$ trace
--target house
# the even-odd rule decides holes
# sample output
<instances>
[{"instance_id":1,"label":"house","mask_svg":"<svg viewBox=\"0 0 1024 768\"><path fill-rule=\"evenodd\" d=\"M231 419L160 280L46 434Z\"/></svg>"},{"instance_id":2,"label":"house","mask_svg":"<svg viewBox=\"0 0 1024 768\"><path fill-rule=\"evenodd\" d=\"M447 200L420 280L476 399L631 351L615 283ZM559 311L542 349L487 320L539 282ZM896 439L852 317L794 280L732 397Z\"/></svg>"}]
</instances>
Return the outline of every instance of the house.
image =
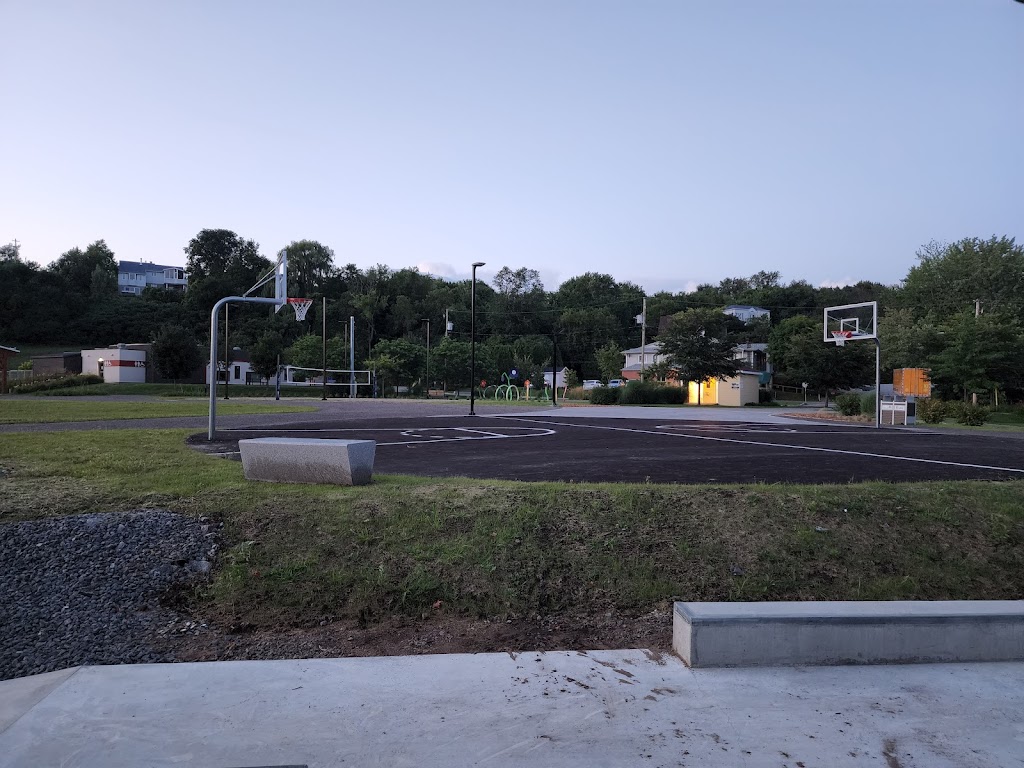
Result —
<instances>
[{"instance_id":1,"label":"house","mask_svg":"<svg viewBox=\"0 0 1024 768\"><path fill-rule=\"evenodd\" d=\"M628 349L623 352L625 356L625 365L621 371L622 379L627 380L639 380L642 369L648 368L653 364L661 362L667 357L660 354L660 343L652 342L643 347Z\"/></svg>"},{"instance_id":2,"label":"house","mask_svg":"<svg viewBox=\"0 0 1024 768\"><path fill-rule=\"evenodd\" d=\"M740 406L759 403L759 389L761 385L769 385L771 380L771 365L767 355L767 344L740 344L733 348L733 357L740 362L741 367L736 376L714 379L699 385L695 382L685 382L688 389L688 402L711 405ZM641 364L646 368L666 360L668 356L660 354L661 346L659 342L652 342L643 347L632 348L624 351L625 363L621 373L624 380L639 380L641 371ZM684 382L678 382L683 387Z\"/></svg>"},{"instance_id":3,"label":"house","mask_svg":"<svg viewBox=\"0 0 1024 768\"><path fill-rule=\"evenodd\" d=\"M134 295L140 295L145 287L154 287L178 291L185 291L188 283L187 274L183 268L175 266L159 265L149 262L118 261L118 289L121 294Z\"/></svg>"},{"instance_id":4,"label":"house","mask_svg":"<svg viewBox=\"0 0 1024 768\"><path fill-rule=\"evenodd\" d=\"M770 311L765 308L747 305L730 305L721 310L726 314L731 315L741 320L745 323L758 318L765 318L770 319Z\"/></svg>"},{"instance_id":5,"label":"house","mask_svg":"<svg viewBox=\"0 0 1024 768\"><path fill-rule=\"evenodd\" d=\"M231 354L230 366L226 371L223 359L218 360L217 382L221 383L227 381L231 384L249 384L258 379L252 370L247 354L239 348L236 347ZM292 383L291 372L294 366L285 366L282 383ZM210 384L210 366L208 362L205 367L205 383Z\"/></svg>"},{"instance_id":6,"label":"house","mask_svg":"<svg viewBox=\"0 0 1024 768\"><path fill-rule=\"evenodd\" d=\"M566 366L556 372L555 377L558 387L566 387L566 377L569 370ZM552 380L552 371L544 371L543 376L545 386L550 387Z\"/></svg>"},{"instance_id":7,"label":"house","mask_svg":"<svg viewBox=\"0 0 1024 768\"><path fill-rule=\"evenodd\" d=\"M147 350L136 348L144 345L133 345L120 344L109 347L81 351L82 373L101 376L105 383L145 383L147 379Z\"/></svg>"}]
</instances>

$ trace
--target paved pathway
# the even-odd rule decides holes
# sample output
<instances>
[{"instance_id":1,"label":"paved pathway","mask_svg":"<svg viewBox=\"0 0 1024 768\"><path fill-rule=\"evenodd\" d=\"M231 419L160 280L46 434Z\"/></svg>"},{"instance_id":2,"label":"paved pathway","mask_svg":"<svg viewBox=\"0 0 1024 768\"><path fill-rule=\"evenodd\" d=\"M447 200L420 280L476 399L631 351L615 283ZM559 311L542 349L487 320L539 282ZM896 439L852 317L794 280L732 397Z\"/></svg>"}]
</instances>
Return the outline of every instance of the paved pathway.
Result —
<instances>
[{"instance_id":1,"label":"paved pathway","mask_svg":"<svg viewBox=\"0 0 1024 768\"><path fill-rule=\"evenodd\" d=\"M705 768L834 768L872 766L883 768L1003 768L1024 765L1024 663L700 670L688 670L678 658L640 650L274 661L252 661L81 668L0 683L0 767L125 768L175 766L438 766L558 766L562 768L613 766L689 766Z\"/></svg>"}]
</instances>

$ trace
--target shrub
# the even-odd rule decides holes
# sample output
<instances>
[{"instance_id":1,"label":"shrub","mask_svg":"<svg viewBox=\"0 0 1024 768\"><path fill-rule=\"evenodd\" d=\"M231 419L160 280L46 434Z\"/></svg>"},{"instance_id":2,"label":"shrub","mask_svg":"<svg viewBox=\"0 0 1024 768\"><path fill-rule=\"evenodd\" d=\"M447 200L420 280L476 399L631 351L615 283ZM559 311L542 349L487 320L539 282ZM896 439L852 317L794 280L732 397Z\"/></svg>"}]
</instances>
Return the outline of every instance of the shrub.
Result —
<instances>
[{"instance_id":1,"label":"shrub","mask_svg":"<svg viewBox=\"0 0 1024 768\"><path fill-rule=\"evenodd\" d=\"M591 404L600 405L614 405L619 403L621 388L598 387L593 389L589 390L589 397Z\"/></svg>"},{"instance_id":2,"label":"shrub","mask_svg":"<svg viewBox=\"0 0 1024 768\"><path fill-rule=\"evenodd\" d=\"M963 414L966 404L962 401L951 401L945 403L946 416L959 421Z\"/></svg>"},{"instance_id":3,"label":"shrub","mask_svg":"<svg viewBox=\"0 0 1024 768\"><path fill-rule=\"evenodd\" d=\"M652 382L631 381L623 388L619 400L620 404L637 405L646 405L665 404L669 405L686 404L686 391L680 387L662 385Z\"/></svg>"},{"instance_id":4,"label":"shrub","mask_svg":"<svg viewBox=\"0 0 1024 768\"><path fill-rule=\"evenodd\" d=\"M876 399L874 391L860 395L860 412L863 414L874 416L876 411Z\"/></svg>"},{"instance_id":5,"label":"shrub","mask_svg":"<svg viewBox=\"0 0 1024 768\"><path fill-rule=\"evenodd\" d=\"M836 397L835 402L840 413L845 416L855 416L861 414L861 395L854 393L845 393Z\"/></svg>"},{"instance_id":6,"label":"shrub","mask_svg":"<svg viewBox=\"0 0 1024 768\"><path fill-rule=\"evenodd\" d=\"M588 391L583 390L581 386L570 387L564 392L563 399L572 400L587 400Z\"/></svg>"},{"instance_id":7,"label":"shrub","mask_svg":"<svg viewBox=\"0 0 1024 768\"><path fill-rule=\"evenodd\" d=\"M27 394L46 391L72 388L103 383L102 377L92 374L71 374L61 373L36 378L10 387L11 392L17 394Z\"/></svg>"},{"instance_id":8,"label":"shrub","mask_svg":"<svg viewBox=\"0 0 1024 768\"><path fill-rule=\"evenodd\" d=\"M964 403L957 418L958 423L970 426L980 426L986 423L989 419L990 413L987 408L969 403Z\"/></svg>"},{"instance_id":9,"label":"shrub","mask_svg":"<svg viewBox=\"0 0 1024 768\"><path fill-rule=\"evenodd\" d=\"M930 424L939 424L946 418L947 412L946 403L939 399L935 398L924 398L916 400L916 412L917 416L923 423Z\"/></svg>"},{"instance_id":10,"label":"shrub","mask_svg":"<svg viewBox=\"0 0 1024 768\"><path fill-rule=\"evenodd\" d=\"M759 389L758 400L758 404L763 405L774 404L773 391L764 389Z\"/></svg>"}]
</instances>

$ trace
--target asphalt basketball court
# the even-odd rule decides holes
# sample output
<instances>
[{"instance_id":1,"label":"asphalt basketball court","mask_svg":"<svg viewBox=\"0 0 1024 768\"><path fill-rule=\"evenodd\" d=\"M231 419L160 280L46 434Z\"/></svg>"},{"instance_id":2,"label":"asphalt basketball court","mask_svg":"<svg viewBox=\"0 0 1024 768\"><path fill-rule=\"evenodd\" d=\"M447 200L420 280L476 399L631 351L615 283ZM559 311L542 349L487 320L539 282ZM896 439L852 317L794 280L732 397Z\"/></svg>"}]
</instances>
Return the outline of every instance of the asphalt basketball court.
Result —
<instances>
[{"instance_id":1,"label":"asphalt basketball court","mask_svg":"<svg viewBox=\"0 0 1024 768\"><path fill-rule=\"evenodd\" d=\"M840 484L865 481L1006 480L1024 478L1024 441L997 435L965 435L918 428L887 429L831 423L812 423L775 416L744 422L742 413L707 411L696 420L692 409L678 410L616 407L614 419L587 415L586 409L467 416L413 416L369 420L328 417L278 426L219 429L217 445L223 452L236 452L238 439L262 437L300 437L376 440L376 473L534 481L693 483L767 483Z\"/></svg>"}]
</instances>

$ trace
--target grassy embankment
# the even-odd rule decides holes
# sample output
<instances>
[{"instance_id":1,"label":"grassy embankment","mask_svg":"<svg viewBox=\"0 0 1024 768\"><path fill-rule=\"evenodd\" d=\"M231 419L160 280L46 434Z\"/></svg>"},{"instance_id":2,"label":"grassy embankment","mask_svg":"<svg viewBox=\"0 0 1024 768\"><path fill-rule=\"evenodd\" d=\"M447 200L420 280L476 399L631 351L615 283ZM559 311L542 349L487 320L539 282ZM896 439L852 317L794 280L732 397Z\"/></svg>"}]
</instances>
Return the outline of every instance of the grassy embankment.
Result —
<instances>
[{"instance_id":1,"label":"grassy embankment","mask_svg":"<svg viewBox=\"0 0 1024 768\"><path fill-rule=\"evenodd\" d=\"M47 423L204 416L208 413L207 401L175 401L161 402L109 401L91 402L11 399L0 401L0 424ZM309 412L317 410L314 406L292 405L278 405L219 401L217 410L220 415L248 415L255 414Z\"/></svg>"},{"instance_id":2,"label":"grassy embankment","mask_svg":"<svg viewBox=\"0 0 1024 768\"><path fill-rule=\"evenodd\" d=\"M184 446L184 430L128 430L96 432L7 434L0 441L0 524L24 518L157 506L223 520L226 546L213 586L193 599L205 614L244 626L314 626L323 616L372 620L393 615L421 616L439 599L447 610L470 616L532 617L562 614L641 614L674 599L715 600L1020 598L1024 593L1024 482L979 482L818 486L700 486L560 484L378 476L368 487L290 486L246 482L237 463L200 454Z\"/></svg>"}]
</instances>

